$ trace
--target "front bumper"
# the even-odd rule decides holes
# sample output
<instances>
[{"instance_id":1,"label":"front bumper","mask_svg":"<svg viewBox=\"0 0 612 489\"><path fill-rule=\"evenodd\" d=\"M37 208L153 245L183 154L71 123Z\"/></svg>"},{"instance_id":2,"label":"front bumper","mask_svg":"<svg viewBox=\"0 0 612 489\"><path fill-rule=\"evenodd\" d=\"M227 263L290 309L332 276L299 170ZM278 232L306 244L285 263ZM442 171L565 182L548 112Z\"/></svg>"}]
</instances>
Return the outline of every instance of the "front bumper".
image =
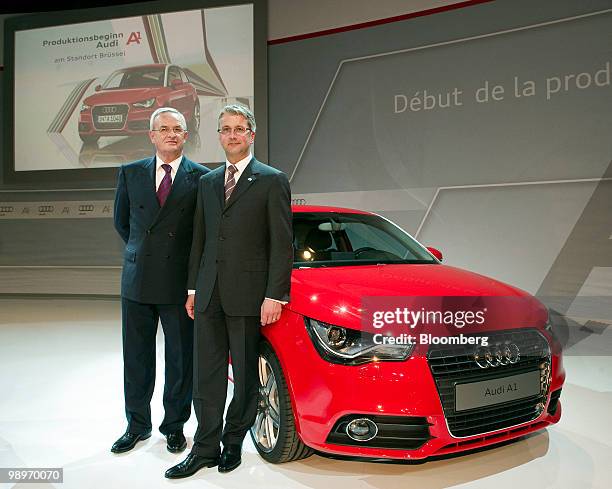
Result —
<instances>
[{"instance_id":1,"label":"front bumper","mask_svg":"<svg viewBox=\"0 0 612 489\"><path fill-rule=\"evenodd\" d=\"M465 436L457 436L449 426L448 405L446 416L437 383L427 359L427 349L421 345L405 362L381 362L355 366L331 364L323 360L316 351L305 329L302 316L286 310L283 315L285 320L264 329L264 334L278 355L288 384L298 432L303 442L315 450L336 455L377 459L419 460L434 456L455 453L493 445L540 430L559 421L562 407L557 399L550 403L551 393L559 394L565 378L561 354L554 349L550 355L550 375L545 392L540 400L540 413L521 418L522 422ZM396 437L394 444L381 438L358 444L343 434L342 420L352 417L371 417L379 420L389 439ZM298 338L295 342L287 342L287 337Z\"/></svg>"}]
</instances>

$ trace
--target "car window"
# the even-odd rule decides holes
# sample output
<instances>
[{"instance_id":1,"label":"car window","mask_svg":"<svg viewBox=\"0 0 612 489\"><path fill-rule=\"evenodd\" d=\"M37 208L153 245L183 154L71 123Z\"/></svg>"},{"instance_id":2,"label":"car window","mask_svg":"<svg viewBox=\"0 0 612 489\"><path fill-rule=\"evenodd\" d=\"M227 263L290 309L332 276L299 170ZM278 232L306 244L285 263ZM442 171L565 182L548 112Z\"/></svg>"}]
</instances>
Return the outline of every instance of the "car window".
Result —
<instances>
[{"instance_id":1,"label":"car window","mask_svg":"<svg viewBox=\"0 0 612 489\"><path fill-rule=\"evenodd\" d=\"M353 249L372 247L376 249L383 249L398 255L402 256L406 250L405 246L392 235L374 226L363 223L354 223L346 228L346 232ZM412 258L418 258L413 255Z\"/></svg>"},{"instance_id":2,"label":"car window","mask_svg":"<svg viewBox=\"0 0 612 489\"><path fill-rule=\"evenodd\" d=\"M168 86L170 86L173 81L177 80L181 82L183 81L181 77L180 72L177 67L171 67L169 68L168 79Z\"/></svg>"},{"instance_id":3,"label":"car window","mask_svg":"<svg viewBox=\"0 0 612 489\"><path fill-rule=\"evenodd\" d=\"M152 67L150 68L143 68L136 70L120 70L113 73L106 81L103 86L104 89L119 89L130 88L153 87L163 86L163 69Z\"/></svg>"},{"instance_id":4,"label":"car window","mask_svg":"<svg viewBox=\"0 0 612 489\"><path fill-rule=\"evenodd\" d=\"M295 213L293 219L294 241L294 261L297 266L320 266L374 263L436 263L429 253L415 240L408 234L393 224L379 216L363 214L337 213Z\"/></svg>"}]
</instances>

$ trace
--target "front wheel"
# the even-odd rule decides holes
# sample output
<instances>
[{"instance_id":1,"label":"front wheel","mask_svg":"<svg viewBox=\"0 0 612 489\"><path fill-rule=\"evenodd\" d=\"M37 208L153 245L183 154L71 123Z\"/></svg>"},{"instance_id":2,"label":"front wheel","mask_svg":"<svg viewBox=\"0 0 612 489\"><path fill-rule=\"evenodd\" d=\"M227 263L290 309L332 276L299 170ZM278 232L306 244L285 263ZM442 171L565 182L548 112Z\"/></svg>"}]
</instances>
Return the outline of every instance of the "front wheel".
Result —
<instances>
[{"instance_id":1,"label":"front wheel","mask_svg":"<svg viewBox=\"0 0 612 489\"><path fill-rule=\"evenodd\" d=\"M268 343L262 342L260 350L259 363L259 392L257 413L255 422L250 431L251 437L260 455L267 461L273 463L283 463L305 458L313 454L313 450L302 442L296 430L294 417L287 385L279 361L271 347Z\"/></svg>"}]
</instances>

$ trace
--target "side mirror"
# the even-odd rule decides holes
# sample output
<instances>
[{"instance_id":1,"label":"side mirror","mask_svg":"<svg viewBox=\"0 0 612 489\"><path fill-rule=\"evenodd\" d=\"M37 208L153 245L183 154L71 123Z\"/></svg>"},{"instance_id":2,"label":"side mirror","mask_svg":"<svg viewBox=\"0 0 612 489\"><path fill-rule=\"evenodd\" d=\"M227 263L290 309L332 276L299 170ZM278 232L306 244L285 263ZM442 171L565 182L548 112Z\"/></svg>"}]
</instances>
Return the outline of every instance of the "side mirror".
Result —
<instances>
[{"instance_id":1,"label":"side mirror","mask_svg":"<svg viewBox=\"0 0 612 489\"><path fill-rule=\"evenodd\" d=\"M170 82L170 86L174 88L176 88L182 86L183 84L182 80L178 79L174 79Z\"/></svg>"},{"instance_id":2,"label":"side mirror","mask_svg":"<svg viewBox=\"0 0 612 489\"><path fill-rule=\"evenodd\" d=\"M97 92L101 90L102 89L102 85L100 84L99 84L95 86L95 91Z\"/></svg>"},{"instance_id":3,"label":"side mirror","mask_svg":"<svg viewBox=\"0 0 612 489\"><path fill-rule=\"evenodd\" d=\"M437 249L432 247L427 247L427 250L433 255L441 262L443 261L443 256L441 252Z\"/></svg>"}]
</instances>

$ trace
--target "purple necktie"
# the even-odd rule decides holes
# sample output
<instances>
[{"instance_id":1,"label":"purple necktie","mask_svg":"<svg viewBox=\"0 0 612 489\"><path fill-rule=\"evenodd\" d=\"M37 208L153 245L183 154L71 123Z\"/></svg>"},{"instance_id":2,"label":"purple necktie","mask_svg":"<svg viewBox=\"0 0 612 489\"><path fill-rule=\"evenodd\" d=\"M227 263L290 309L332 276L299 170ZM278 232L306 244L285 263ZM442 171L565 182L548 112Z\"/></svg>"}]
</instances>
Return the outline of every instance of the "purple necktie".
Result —
<instances>
[{"instance_id":1,"label":"purple necktie","mask_svg":"<svg viewBox=\"0 0 612 489\"><path fill-rule=\"evenodd\" d=\"M165 174L161 182L157 191L157 198L161 208L163 206L170 192L172 184L171 172L172 168L169 164L161 164L162 167L166 173Z\"/></svg>"}]
</instances>

